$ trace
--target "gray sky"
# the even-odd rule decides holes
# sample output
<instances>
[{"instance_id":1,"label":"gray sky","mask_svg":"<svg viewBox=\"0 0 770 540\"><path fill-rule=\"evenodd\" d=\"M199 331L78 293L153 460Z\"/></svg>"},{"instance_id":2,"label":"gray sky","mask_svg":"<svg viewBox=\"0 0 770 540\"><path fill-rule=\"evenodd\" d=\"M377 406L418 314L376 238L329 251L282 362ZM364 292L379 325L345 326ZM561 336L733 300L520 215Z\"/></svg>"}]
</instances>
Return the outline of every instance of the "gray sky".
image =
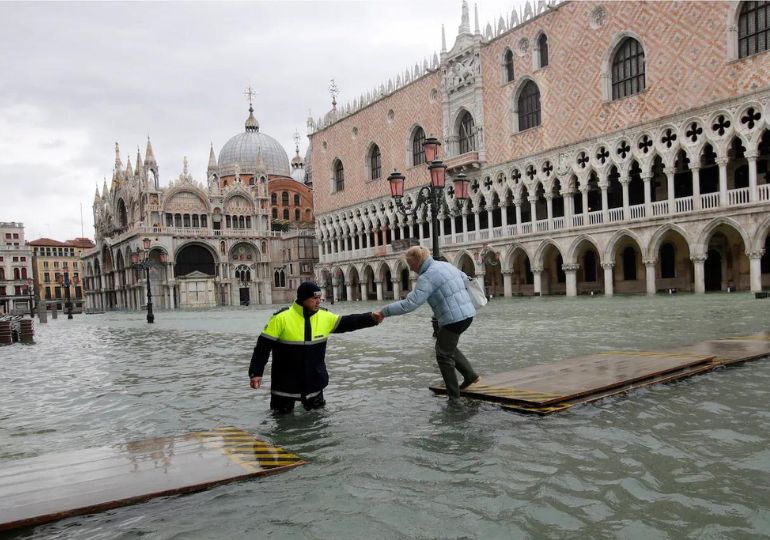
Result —
<instances>
[{"instance_id":1,"label":"gray sky","mask_svg":"<svg viewBox=\"0 0 770 540\"><path fill-rule=\"evenodd\" d=\"M134 166L138 145L143 155L149 134L159 166L162 186L179 175L186 155L194 178L204 181L210 142L217 153L229 138L242 131L249 107L243 92L250 83L257 93L254 106L261 131L278 139L291 159L294 153L294 132L299 131L301 155L307 147L306 122L310 110L316 119L330 109L329 80L334 77L340 90L339 103L346 103L441 49L441 25L445 24L448 48L453 45L460 19L461 0L393 0L385 1L303 1L212 3L0 3L0 221L23 221L28 241L43 236L63 240L81 235L80 206L82 202L84 236L93 237L92 203L96 186L111 180L115 142L119 142L124 166L129 156ZM480 29L518 7L519 0L478 0ZM473 1L469 9L473 28Z\"/></svg>"}]
</instances>

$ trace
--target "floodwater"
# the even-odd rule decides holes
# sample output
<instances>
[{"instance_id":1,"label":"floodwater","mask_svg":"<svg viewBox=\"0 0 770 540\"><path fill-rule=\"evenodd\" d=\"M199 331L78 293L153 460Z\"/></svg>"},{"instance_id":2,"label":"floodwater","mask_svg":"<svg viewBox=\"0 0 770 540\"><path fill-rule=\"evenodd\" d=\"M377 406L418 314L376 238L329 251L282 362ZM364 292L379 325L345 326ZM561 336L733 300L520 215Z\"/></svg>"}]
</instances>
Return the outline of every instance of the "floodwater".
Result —
<instances>
[{"instance_id":1,"label":"floodwater","mask_svg":"<svg viewBox=\"0 0 770 540\"><path fill-rule=\"evenodd\" d=\"M522 416L491 404L466 401L453 407L426 388L440 378L433 357L428 309L388 320L376 328L331 337L326 359L331 376L326 409L276 418L268 412L269 393L248 388L247 368L256 337L274 309L245 308L236 310L157 312L155 325L146 324L143 313L84 315L36 326L36 345L0 348L0 467L14 459L232 425L300 454L309 464L278 475L230 484L196 494L171 497L19 531L12 538L123 539L302 538L314 539L417 538L751 538L770 536L770 361L761 360L582 406L551 417ZM599 351L648 349L684 345L705 339L741 335L768 329L770 300L756 300L746 293L692 296L495 299L481 311L460 344L482 375ZM339 303L328 308L342 314L374 309L375 303Z\"/></svg>"}]
</instances>

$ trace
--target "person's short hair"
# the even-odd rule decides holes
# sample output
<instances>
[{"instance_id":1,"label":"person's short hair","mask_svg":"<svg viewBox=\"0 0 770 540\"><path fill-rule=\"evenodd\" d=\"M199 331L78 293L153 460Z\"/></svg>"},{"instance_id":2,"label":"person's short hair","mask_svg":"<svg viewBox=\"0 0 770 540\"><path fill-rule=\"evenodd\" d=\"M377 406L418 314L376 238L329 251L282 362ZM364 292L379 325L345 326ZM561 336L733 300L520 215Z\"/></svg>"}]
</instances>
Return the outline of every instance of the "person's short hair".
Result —
<instances>
[{"instance_id":1,"label":"person's short hair","mask_svg":"<svg viewBox=\"0 0 770 540\"><path fill-rule=\"evenodd\" d=\"M405 256L408 260L412 260L421 264L423 262L430 256L430 251L426 247L422 246L413 246L408 248L405 254Z\"/></svg>"}]
</instances>

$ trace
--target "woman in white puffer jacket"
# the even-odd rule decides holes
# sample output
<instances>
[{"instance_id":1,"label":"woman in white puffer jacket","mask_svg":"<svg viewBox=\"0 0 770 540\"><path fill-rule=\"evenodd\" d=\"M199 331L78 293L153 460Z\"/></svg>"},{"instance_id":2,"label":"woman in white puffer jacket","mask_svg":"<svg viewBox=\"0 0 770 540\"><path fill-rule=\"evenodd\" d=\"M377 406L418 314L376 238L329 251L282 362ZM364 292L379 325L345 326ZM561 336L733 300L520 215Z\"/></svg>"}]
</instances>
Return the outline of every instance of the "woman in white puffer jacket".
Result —
<instances>
[{"instance_id":1,"label":"woman in white puffer jacket","mask_svg":"<svg viewBox=\"0 0 770 540\"><path fill-rule=\"evenodd\" d=\"M415 288L402 300L391 303L379 311L385 317L400 315L412 312L427 301L433 311L438 323L435 349L437 362L446 386L449 398L454 399L460 396L460 390L478 382L479 378L468 360L457 347L460 336L471 324L476 312L465 286L468 276L449 263L434 260L427 249L421 245L407 249L406 260L411 270L419 274ZM463 384L458 384L455 368L464 376Z\"/></svg>"}]
</instances>

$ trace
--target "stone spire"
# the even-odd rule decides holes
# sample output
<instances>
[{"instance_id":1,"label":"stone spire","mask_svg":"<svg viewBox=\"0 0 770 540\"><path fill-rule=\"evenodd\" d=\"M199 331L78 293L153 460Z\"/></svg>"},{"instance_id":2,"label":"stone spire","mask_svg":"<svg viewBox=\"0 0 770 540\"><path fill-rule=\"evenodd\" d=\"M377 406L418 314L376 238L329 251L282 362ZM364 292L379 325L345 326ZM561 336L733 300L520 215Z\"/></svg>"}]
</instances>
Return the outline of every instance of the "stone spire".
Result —
<instances>
[{"instance_id":1,"label":"stone spire","mask_svg":"<svg viewBox=\"0 0 770 540\"><path fill-rule=\"evenodd\" d=\"M474 34L479 35L480 33L479 21L478 12L478 4L474 2L474 17L475 21L474 28Z\"/></svg>"},{"instance_id":2,"label":"stone spire","mask_svg":"<svg viewBox=\"0 0 770 540\"><path fill-rule=\"evenodd\" d=\"M136 173L141 175L141 174L143 167L143 163L140 151L140 149L137 145L136 167Z\"/></svg>"},{"instance_id":3,"label":"stone spire","mask_svg":"<svg viewBox=\"0 0 770 540\"><path fill-rule=\"evenodd\" d=\"M210 153L207 171L209 173L216 172L218 167L216 158L213 147L213 143L211 143L210 149Z\"/></svg>"},{"instance_id":4,"label":"stone spire","mask_svg":"<svg viewBox=\"0 0 770 540\"><path fill-rule=\"evenodd\" d=\"M149 166L153 165L157 165L151 143L149 135L147 141L147 145L145 155L145 165Z\"/></svg>"},{"instance_id":5,"label":"stone spire","mask_svg":"<svg viewBox=\"0 0 770 540\"><path fill-rule=\"evenodd\" d=\"M469 10L467 0L463 0L462 5L462 14L461 23L458 29L458 34L465 34L470 33Z\"/></svg>"},{"instance_id":6,"label":"stone spire","mask_svg":"<svg viewBox=\"0 0 770 540\"><path fill-rule=\"evenodd\" d=\"M106 199L108 195L109 190L107 185L106 178L104 180L102 191L102 199Z\"/></svg>"},{"instance_id":7,"label":"stone spire","mask_svg":"<svg viewBox=\"0 0 770 540\"><path fill-rule=\"evenodd\" d=\"M130 157L128 158L127 159L127 165L125 171L125 176L126 180L128 180L132 179L133 175L133 169L130 161Z\"/></svg>"},{"instance_id":8,"label":"stone spire","mask_svg":"<svg viewBox=\"0 0 770 540\"><path fill-rule=\"evenodd\" d=\"M122 171L123 167L122 166L122 162L120 156L119 146L118 142L115 142L115 163L114 167L116 172L121 171Z\"/></svg>"},{"instance_id":9,"label":"stone spire","mask_svg":"<svg viewBox=\"0 0 770 540\"><path fill-rule=\"evenodd\" d=\"M442 23L442 28L441 32L442 38L442 44L441 51L439 52L443 53L447 52L445 29L444 25Z\"/></svg>"},{"instance_id":10,"label":"stone spire","mask_svg":"<svg viewBox=\"0 0 770 540\"><path fill-rule=\"evenodd\" d=\"M94 200L97 201L100 199L100 195L99 191L98 184L96 184L95 192L95 196ZM105 185L106 183L106 178L105 180Z\"/></svg>"}]
</instances>

